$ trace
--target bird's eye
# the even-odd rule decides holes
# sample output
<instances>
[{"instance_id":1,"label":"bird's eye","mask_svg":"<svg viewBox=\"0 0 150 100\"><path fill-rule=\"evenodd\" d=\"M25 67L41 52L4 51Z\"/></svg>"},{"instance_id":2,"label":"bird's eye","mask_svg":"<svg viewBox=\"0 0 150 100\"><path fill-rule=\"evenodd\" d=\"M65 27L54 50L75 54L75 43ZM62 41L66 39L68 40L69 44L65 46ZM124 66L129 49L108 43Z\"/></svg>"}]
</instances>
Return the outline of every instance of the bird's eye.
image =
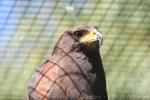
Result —
<instances>
[{"instance_id":1,"label":"bird's eye","mask_svg":"<svg viewBox=\"0 0 150 100\"><path fill-rule=\"evenodd\" d=\"M77 31L72 35L76 38L78 38L82 37L83 34L80 32Z\"/></svg>"}]
</instances>

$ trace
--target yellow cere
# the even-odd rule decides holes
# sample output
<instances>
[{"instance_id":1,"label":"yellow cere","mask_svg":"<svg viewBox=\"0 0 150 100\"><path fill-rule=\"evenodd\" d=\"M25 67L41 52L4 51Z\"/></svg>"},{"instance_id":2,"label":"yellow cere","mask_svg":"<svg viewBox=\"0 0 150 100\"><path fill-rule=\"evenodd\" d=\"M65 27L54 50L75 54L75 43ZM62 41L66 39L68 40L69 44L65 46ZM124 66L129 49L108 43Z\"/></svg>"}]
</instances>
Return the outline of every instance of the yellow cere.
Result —
<instances>
[{"instance_id":1,"label":"yellow cere","mask_svg":"<svg viewBox=\"0 0 150 100\"><path fill-rule=\"evenodd\" d=\"M96 32L95 32L91 30L92 31L90 31L84 36L80 39L80 43L84 43L89 44L95 41Z\"/></svg>"}]
</instances>

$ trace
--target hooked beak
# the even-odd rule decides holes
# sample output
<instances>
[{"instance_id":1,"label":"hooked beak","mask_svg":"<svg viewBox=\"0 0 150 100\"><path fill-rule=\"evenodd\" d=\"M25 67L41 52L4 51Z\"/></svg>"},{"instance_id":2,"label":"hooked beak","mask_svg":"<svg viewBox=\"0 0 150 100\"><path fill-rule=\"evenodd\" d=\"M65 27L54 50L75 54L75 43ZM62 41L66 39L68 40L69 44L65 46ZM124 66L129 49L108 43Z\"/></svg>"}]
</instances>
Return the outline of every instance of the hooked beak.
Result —
<instances>
[{"instance_id":1,"label":"hooked beak","mask_svg":"<svg viewBox=\"0 0 150 100\"><path fill-rule=\"evenodd\" d=\"M98 41L100 46L101 46L103 42L103 37L101 32L100 34L100 32L96 30L95 33L95 35L93 41Z\"/></svg>"},{"instance_id":2,"label":"hooked beak","mask_svg":"<svg viewBox=\"0 0 150 100\"><path fill-rule=\"evenodd\" d=\"M80 43L86 44L90 44L94 42L98 42L99 44L99 46L101 46L103 42L103 37L101 32L99 31L98 30L96 27L81 27L80 30L87 30L85 32L86 34L80 39Z\"/></svg>"}]
</instances>

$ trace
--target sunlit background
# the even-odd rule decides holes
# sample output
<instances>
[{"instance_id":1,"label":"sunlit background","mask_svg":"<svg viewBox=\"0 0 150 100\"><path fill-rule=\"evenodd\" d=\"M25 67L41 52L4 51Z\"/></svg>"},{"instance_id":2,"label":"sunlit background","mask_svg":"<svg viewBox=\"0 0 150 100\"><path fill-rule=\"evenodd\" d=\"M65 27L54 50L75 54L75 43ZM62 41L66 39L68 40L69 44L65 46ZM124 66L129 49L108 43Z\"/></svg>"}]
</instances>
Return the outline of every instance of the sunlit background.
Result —
<instances>
[{"instance_id":1,"label":"sunlit background","mask_svg":"<svg viewBox=\"0 0 150 100\"><path fill-rule=\"evenodd\" d=\"M20 100L24 97L27 85L35 68L37 67L44 61L51 56L51 52L55 43L58 39L61 34L67 29L74 26L81 25L93 25L98 27L102 32L104 37L104 41L103 45L100 50L103 61L104 67L106 73L108 94L110 100L150 100L150 0L0 0L0 100Z\"/></svg>"}]
</instances>

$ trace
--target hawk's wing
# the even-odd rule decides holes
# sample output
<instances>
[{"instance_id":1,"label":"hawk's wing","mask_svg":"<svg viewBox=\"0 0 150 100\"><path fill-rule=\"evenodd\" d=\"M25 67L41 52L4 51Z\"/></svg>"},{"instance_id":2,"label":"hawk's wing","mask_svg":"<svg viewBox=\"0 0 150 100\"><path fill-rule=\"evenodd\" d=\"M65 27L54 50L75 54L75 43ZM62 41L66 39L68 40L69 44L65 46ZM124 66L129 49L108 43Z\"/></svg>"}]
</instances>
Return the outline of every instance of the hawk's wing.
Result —
<instances>
[{"instance_id":1,"label":"hawk's wing","mask_svg":"<svg viewBox=\"0 0 150 100\"><path fill-rule=\"evenodd\" d=\"M50 86L54 84L58 84L56 83L56 79L57 75L56 76L58 66L54 63L49 60L47 60L43 65L42 63L42 67L41 67L38 69L37 69L32 78L28 88L27 97L25 98L43 99L48 99L47 95L51 87Z\"/></svg>"}]
</instances>

